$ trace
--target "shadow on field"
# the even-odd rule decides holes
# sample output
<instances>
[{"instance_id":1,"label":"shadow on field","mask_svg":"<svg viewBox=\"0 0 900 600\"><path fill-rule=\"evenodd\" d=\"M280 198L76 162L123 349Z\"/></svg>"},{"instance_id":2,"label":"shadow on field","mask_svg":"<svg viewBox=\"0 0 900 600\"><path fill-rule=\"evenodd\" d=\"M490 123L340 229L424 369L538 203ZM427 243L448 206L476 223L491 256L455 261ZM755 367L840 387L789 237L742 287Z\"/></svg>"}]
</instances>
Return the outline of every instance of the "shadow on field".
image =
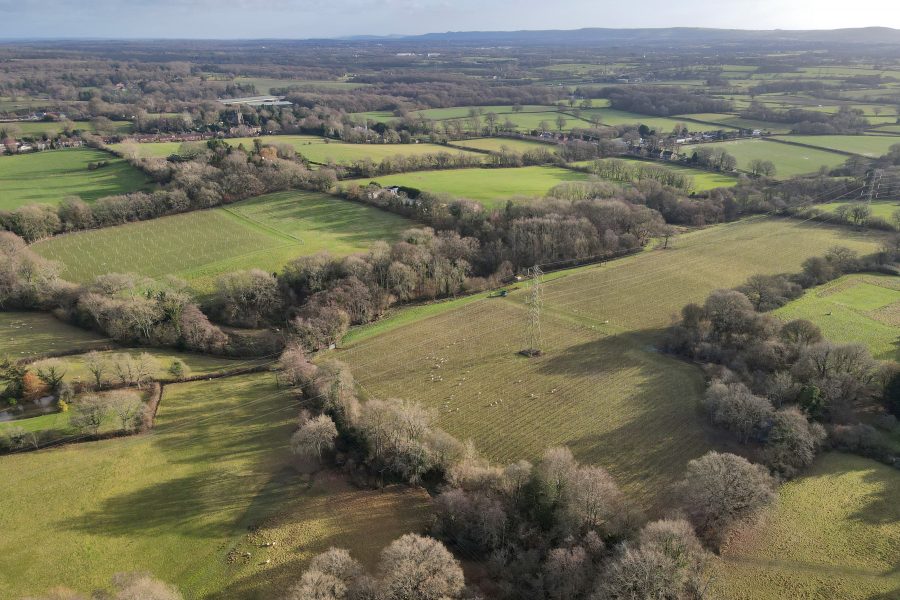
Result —
<instances>
[{"instance_id":1,"label":"shadow on field","mask_svg":"<svg viewBox=\"0 0 900 600\"><path fill-rule=\"evenodd\" d=\"M182 535L194 537L219 537L237 515L233 514L234 507L250 502L257 483L256 479L247 477L246 484L241 481L242 476L210 471L154 484L132 492L107 499L99 508L86 514L81 518L63 523L64 527L93 535L101 534L110 536L135 535L152 535L177 531Z\"/></svg>"},{"instance_id":2,"label":"shadow on field","mask_svg":"<svg viewBox=\"0 0 900 600\"><path fill-rule=\"evenodd\" d=\"M691 365L659 353L647 343L650 338L646 332L607 337L571 347L554 356L547 357L540 370L549 375L563 374L572 377L603 378L620 371L629 387L626 401L620 400L621 391L604 388L604 380L596 381L594 393L599 397L595 414L607 407L616 414L605 421L603 430L570 440L566 444L579 460L607 466L620 484L640 494L656 508L664 506L664 492L683 472L687 462L718 446L717 440L698 409L704 385L701 372ZM605 404L602 399L608 394L611 402Z\"/></svg>"},{"instance_id":3,"label":"shadow on field","mask_svg":"<svg viewBox=\"0 0 900 600\"><path fill-rule=\"evenodd\" d=\"M891 472L889 476L885 478L881 469L877 470L872 469L864 474L864 481L879 491L868 496L868 502L860 509L851 515L852 519L864 523L874 525L881 525L894 524L900 521L900 477ZM900 552L897 556L898 565L900 565Z\"/></svg>"}]
</instances>

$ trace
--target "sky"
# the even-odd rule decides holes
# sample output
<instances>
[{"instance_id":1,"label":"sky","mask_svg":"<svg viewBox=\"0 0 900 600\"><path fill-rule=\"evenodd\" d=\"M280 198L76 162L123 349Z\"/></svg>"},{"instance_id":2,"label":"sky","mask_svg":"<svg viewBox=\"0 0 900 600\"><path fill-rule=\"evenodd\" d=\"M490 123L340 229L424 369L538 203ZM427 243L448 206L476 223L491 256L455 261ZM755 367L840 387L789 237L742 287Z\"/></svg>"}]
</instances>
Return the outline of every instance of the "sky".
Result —
<instances>
[{"instance_id":1,"label":"sky","mask_svg":"<svg viewBox=\"0 0 900 600\"><path fill-rule=\"evenodd\" d=\"M539 29L573 29L585 27L655 27L688 26L752 29L826 29L844 27L882 26L900 28L900 0L725 0L643 0L639 2L600 0L0 0L0 38L282 38L297 39L364 35L419 34L428 32Z\"/></svg>"}]
</instances>

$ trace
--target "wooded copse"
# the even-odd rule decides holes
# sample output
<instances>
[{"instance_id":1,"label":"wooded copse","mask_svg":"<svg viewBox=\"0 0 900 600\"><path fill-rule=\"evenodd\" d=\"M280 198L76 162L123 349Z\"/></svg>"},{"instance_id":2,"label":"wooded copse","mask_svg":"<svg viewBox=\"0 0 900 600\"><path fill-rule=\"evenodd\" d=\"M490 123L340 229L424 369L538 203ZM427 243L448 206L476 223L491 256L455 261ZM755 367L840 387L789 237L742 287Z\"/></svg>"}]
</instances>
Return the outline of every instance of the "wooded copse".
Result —
<instances>
[{"instance_id":1,"label":"wooded copse","mask_svg":"<svg viewBox=\"0 0 900 600\"><path fill-rule=\"evenodd\" d=\"M886 411L896 411L896 390L900 374L895 363L878 363L862 344L835 344L824 339L817 325L802 319L785 322L765 313L801 296L805 288L823 284L847 273L876 271L900 256L900 246L895 243L876 256L861 258L847 248L833 247L825 256L806 259L801 273L795 275L755 276L737 290L716 290L702 305L690 304L682 308L681 321L670 329L665 346L669 351L705 365L711 382L702 403L711 421L731 433L753 456L758 455L774 473L789 479L804 470L826 444L894 464L898 458L872 425L860 421L860 414L873 406L885 414L883 420L889 430L896 421Z\"/></svg>"}]
</instances>

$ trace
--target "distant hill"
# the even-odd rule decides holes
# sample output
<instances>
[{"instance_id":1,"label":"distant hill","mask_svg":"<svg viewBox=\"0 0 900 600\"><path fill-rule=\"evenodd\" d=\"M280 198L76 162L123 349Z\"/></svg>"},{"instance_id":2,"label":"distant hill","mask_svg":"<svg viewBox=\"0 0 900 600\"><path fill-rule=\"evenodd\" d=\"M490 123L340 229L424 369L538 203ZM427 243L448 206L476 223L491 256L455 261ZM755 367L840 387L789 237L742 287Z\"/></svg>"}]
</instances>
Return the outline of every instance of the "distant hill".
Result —
<instances>
[{"instance_id":1,"label":"distant hill","mask_svg":"<svg viewBox=\"0 0 900 600\"><path fill-rule=\"evenodd\" d=\"M635 29L588 28L573 30L492 31L445 32L403 37L391 36L381 39L390 40L455 43L466 44L561 45L572 44L602 46L619 46L633 44L637 46L675 46L715 44L730 44L734 45L768 43L779 45L837 44L870 45L900 45L900 30L883 27L851 28L830 30L748 30L675 27L653 29L649 28ZM366 39L376 39L368 35Z\"/></svg>"}]
</instances>

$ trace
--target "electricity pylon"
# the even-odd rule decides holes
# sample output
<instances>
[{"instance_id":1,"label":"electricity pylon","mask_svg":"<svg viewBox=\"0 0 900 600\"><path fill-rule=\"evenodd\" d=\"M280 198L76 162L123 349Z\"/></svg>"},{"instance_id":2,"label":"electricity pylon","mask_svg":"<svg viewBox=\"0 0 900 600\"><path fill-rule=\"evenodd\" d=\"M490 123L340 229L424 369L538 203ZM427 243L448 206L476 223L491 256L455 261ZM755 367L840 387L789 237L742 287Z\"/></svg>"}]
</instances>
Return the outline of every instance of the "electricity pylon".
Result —
<instances>
[{"instance_id":1,"label":"electricity pylon","mask_svg":"<svg viewBox=\"0 0 900 600\"><path fill-rule=\"evenodd\" d=\"M541 318L543 309L543 294L542 279L543 273L540 267L536 265L527 270L526 274L530 281L530 290L525 302L528 309L528 320L526 328L526 346L522 353L527 356L539 356L542 352Z\"/></svg>"}]
</instances>

